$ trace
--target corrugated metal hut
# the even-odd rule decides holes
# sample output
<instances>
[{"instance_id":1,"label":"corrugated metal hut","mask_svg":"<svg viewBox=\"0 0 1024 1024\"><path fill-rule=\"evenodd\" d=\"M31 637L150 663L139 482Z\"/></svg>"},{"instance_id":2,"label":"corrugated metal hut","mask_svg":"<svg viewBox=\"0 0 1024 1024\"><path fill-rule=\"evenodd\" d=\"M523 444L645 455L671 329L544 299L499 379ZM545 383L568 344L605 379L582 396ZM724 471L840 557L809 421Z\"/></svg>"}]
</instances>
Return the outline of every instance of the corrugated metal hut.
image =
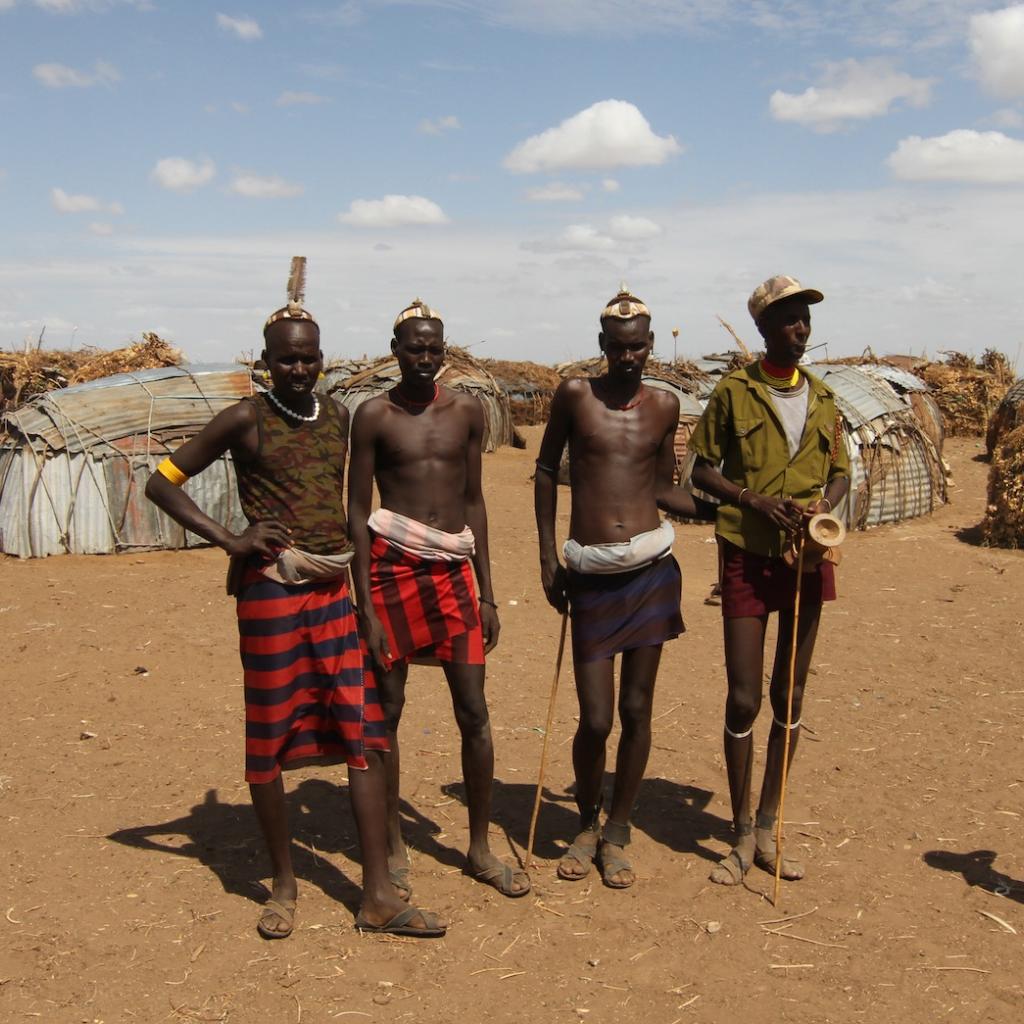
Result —
<instances>
[{"instance_id":1,"label":"corrugated metal hut","mask_svg":"<svg viewBox=\"0 0 1024 1024\"><path fill-rule=\"evenodd\" d=\"M941 458L945 434L944 422L940 407L931 393L930 386L920 377L906 369L886 362L869 362L856 364L858 369L889 384L892 389L908 404L924 430L935 446Z\"/></svg>"},{"instance_id":2,"label":"corrugated metal hut","mask_svg":"<svg viewBox=\"0 0 1024 1024\"><path fill-rule=\"evenodd\" d=\"M43 394L0 417L0 551L25 558L64 553L92 554L159 548L178 548L206 543L161 514L144 496L145 482L159 461L200 430L218 412L254 391L247 367L219 366L177 366L125 373ZM186 490L209 515L234 530L244 526L229 455L185 484Z\"/></svg>"},{"instance_id":3,"label":"corrugated metal hut","mask_svg":"<svg viewBox=\"0 0 1024 1024\"><path fill-rule=\"evenodd\" d=\"M1015 381L989 420L986 432L986 447L990 459L1002 437L1024 423L1024 379Z\"/></svg>"},{"instance_id":4,"label":"corrugated metal hut","mask_svg":"<svg viewBox=\"0 0 1024 1024\"><path fill-rule=\"evenodd\" d=\"M436 379L438 383L476 396L482 402L485 418L484 451L492 451L502 445L524 446L515 431L508 399L486 368L466 351L454 346L448 346L444 363ZM324 390L353 413L364 402L393 388L399 381L401 376L397 361L391 354L371 363L367 368L341 380L326 378Z\"/></svg>"},{"instance_id":5,"label":"corrugated metal hut","mask_svg":"<svg viewBox=\"0 0 1024 1024\"><path fill-rule=\"evenodd\" d=\"M853 366L836 364L818 364L807 367L834 391L843 423L844 440L851 459L852 476L850 494L837 511L849 527L862 529L868 526L908 519L927 514L946 501L947 491L940 452L909 406L884 379Z\"/></svg>"}]
</instances>

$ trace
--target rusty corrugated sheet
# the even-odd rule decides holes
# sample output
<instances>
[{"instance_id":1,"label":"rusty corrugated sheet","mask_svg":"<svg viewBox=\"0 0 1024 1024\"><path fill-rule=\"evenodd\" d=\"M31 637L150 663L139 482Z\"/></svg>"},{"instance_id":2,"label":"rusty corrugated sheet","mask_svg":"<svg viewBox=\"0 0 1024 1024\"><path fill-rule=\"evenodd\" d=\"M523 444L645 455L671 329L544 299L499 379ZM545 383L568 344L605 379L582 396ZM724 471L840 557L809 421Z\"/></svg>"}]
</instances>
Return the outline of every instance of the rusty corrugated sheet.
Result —
<instances>
[{"instance_id":1,"label":"rusty corrugated sheet","mask_svg":"<svg viewBox=\"0 0 1024 1024\"><path fill-rule=\"evenodd\" d=\"M251 392L248 370L230 367L167 368L119 375L43 395L3 418L6 440L0 459L0 551L26 558L69 552L86 554L206 544L202 539L187 533L145 499L144 484L162 457L197 432L219 411ZM230 456L226 455L186 483L185 489L208 515L237 532L244 527Z\"/></svg>"}]
</instances>

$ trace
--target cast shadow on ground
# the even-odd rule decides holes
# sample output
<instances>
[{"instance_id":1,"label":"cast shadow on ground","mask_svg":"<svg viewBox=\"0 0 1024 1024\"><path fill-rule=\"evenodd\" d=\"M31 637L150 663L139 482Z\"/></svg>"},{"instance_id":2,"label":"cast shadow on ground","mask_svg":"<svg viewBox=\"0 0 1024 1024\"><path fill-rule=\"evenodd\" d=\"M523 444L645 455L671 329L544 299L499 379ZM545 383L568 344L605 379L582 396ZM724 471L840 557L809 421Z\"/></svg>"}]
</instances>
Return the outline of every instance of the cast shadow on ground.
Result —
<instances>
[{"instance_id":1,"label":"cast shadow on ground","mask_svg":"<svg viewBox=\"0 0 1024 1024\"><path fill-rule=\"evenodd\" d=\"M961 542L976 547L984 547L988 546L985 540L983 527L983 523L979 523L974 525L957 528L954 532L955 538Z\"/></svg>"},{"instance_id":2,"label":"cast shadow on ground","mask_svg":"<svg viewBox=\"0 0 1024 1024\"><path fill-rule=\"evenodd\" d=\"M708 848L703 841L710 838L728 840L731 835L731 823L705 810L714 793L661 778L648 778L642 783L632 822L633 827L647 833L651 839L679 853L696 855L706 860L717 862L721 855ZM558 859L579 830L579 814L571 787L561 793L545 786L539 814L534 854L542 858ZM505 783L495 778L492 817L493 823L503 830L512 850L525 850L536 787L529 783ZM465 788L461 781L442 786L442 792L465 803ZM613 775L606 772L604 787L606 808L610 803Z\"/></svg>"},{"instance_id":3,"label":"cast shadow on ground","mask_svg":"<svg viewBox=\"0 0 1024 1024\"><path fill-rule=\"evenodd\" d=\"M270 895L263 881L270 873L269 863L250 802L234 804L220 802L216 789L208 790L202 802L193 806L188 813L170 821L119 829L107 838L130 847L193 858L216 874L225 892L262 902ZM307 779L285 793L293 837L293 862L297 878L318 887L330 898L344 905L354 915L358 910L362 893L358 881L340 870L326 855L342 853L359 862L358 834L350 810L347 788L323 779ZM437 842L434 836L443 830L404 801L401 806L403 827L411 846L447 864L462 864L460 853ZM185 838L186 842L174 842L177 837Z\"/></svg>"},{"instance_id":4,"label":"cast shadow on ground","mask_svg":"<svg viewBox=\"0 0 1024 1024\"><path fill-rule=\"evenodd\" d=\"M1020 903L1024 903L1024 881L1016 880L996 871L993 866L998 854L990 850L977 850L963 854L944 850L933 850L923 854L922 859L928 866L944 871L960 873L969 886L977 887Z\"/></svg>"}]
</instances>

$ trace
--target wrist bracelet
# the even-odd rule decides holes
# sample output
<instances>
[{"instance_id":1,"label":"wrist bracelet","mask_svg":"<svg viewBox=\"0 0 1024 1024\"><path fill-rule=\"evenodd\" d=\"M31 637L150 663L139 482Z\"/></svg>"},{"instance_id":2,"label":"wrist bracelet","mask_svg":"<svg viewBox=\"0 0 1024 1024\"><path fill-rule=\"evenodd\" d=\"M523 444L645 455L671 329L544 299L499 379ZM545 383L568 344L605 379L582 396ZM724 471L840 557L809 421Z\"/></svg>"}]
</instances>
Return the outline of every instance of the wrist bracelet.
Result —
<instances>
[{"instance_id":1,"label":"wrist bracelet","mask_svg":"<svg viewBox=\"0 0 1024 1024\"><path fill-rule=\"evenodd\" d=\"M496 602L482 597L478 598L479 603L489 605L497 610L498 606Z\"/></svg>"},{"instance_id":2,"label":"wrist bracelet","mask_svg":"<svg viewBox=\"0 0 1024 1024\"><path fill-rule=\"evenodd\" d=\"M744 494L751 490L747 487L743 487L740 491L736 502L737 506L742 506L742 499Z\"/></svg>"},{"instance_id":3,"label":"wrist bracelet","mask_svg":"<svg viewBox=\"0 0 1024 1024\"><path fill-rule=\"evenodd\" d=\"M829 498L823 496L820 501L827 502L828 506L828 511L831 513L833 510L833 505Z\"/></svg>"}]
</instances>

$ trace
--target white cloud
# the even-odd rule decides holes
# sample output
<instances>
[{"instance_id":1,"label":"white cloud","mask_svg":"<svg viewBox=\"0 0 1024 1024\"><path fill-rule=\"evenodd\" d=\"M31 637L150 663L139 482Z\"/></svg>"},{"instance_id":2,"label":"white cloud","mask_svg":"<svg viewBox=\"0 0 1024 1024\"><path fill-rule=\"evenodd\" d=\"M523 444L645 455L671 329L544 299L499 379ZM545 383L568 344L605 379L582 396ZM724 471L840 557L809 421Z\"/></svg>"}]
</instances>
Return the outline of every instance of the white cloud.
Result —
<instances>
[{"instance_id":1,"label":"white cloud","mask_svg":"<svg viewBox=\"0 0 1024 1024\"><path fill-rule=\"evenodd\" d=\"M913 107L923 107L929 102L933 80L916 78L895 69L890 61L876 58L863 61L853 59L827 64L820 83L799 94L776 91L770 96L769 110L776 120L797 122L822 132L835 131L844 121L869 119L887 114L894 103L901 100Z\"/></svg>"},{"instance_id":2,"label":"white cloud","mask_svg":"<svg viewBox=\"0 0 1024 1024\"><path fill-rule=\"evenodd\" d=\"M428 135L437 136L444 134L449 131L456 130L462 127L456 115L446 115L433 120L424 118L420 121L417 127L418 132Z\"/></svg>"},{"instance_id":3,"label":"white cloud","mask_svg":"<svg viewBox=\"0 0 1024 1024\"><path fill-rule=\"evenodd\" d=\"M515 173L531 173L569 168L598 169L626 166L659 165L683 150L673 136L657 136L637 106L625 101L610 99L596 103L552 128L523 141L505 157L504 166Z\"/></svg>"},{"instance_id":4,"label":"white cloud","mask_svg":"<svg viewBox=\"0 0 1024 1024\"><path fill-rule=\"evenodd\" d=\"M326 97L316 93L307 91L284 91L277 97L276 104L279 107L285 107L299 105L316 105L324 103L328 101Z\"/></svg>"},{"instance_id":5,"label":"white cloud","mask_svg":"<svg viewBox=\"0 0 1024 1024\"><path fill-rule=\"evenodd\" d=\"M339 214L339 221L346 224L364 227L393 227L407 225L440 225L448 223L448 218L438 204L422 196L389 194L379 199L353 199L347 212Z\"/></svg>"},{"instance_id":6,"label":"white cloud","mask_svg":"<svg viewBox=\"0 0 1024 1024\"><path fill-rule=\"evenodd\" d=\"M926 138L914 136L903 139L886 161L896 177L911 181L945 181L984 184L1024 184L1024 142L996 131L980 132L968 129L957 129L942 136Z\"/></svg>"},{"instance_id":7,"label":"white cloud","mask_svg":"<svg viewBox=\"0 0 1024 1024\"><path fill-rule=\"evenodd\" d=\"M997 97L1010 98L1024 95L1024 4L1017 4L997 11L976 14L970 20L969 43L976 70L984 87Z\"/></svg>"},{"instance_id":8,"label":"white cloud","mask_svg":"<svg viewBox=\"0 0 1024 1024\"><path fill-rule=\"evenodd\" d=\"M543 202L579 201L583 199L583 192L578 187L559 182L552 182L546 185L527 190L526 197L529 201Z\"/></svg>"},{"instance_id":9,"label":"white cloud","mask_svg":"<svg viewBox=\"0 0 1024 1024\"><path fill-rule=\"evenodd\" d=\"M591 224L583 223L568 225L558 236L525 242L521 245L524 250L543 253L578 252L586 253L609 252L617 247L614 239Z\"/></svg>"},{"instance_id":10,"label":"white cloud","mask_svg":"<svg viewBox=\"0 0 1024 1024\"><path fill-rule=\"evenodd\" d=\"M8 10L14 7L16 0L0 0L0 11Z\"/></svg>"},{"instance_id":11,"label":"white cloud","mask_svg":"<svg viewBox=\"0 0 1024 1024\"><path fill-rule=\"evenodd\" d=\"M986 118L982 119L981 123L990 125L1001 128L1018 128L1024 126L1024 114L1017 110L1012 108L1002 108L994 112Z\"/></svg>"},{"instance_id":12,"label":"white cloud","mask_svg":"<svg viewBox=\"0 0 1024 1024\"><path fill-rule=\"evenodd\" d=\"M229 184L229 191L235 194L249 198L291 198L302 194L304 189L301 184L290 182L277 176L264 177L251 174L240 174Z\"/></svg>"},{"instance_id":13,"label":"white cloud","mask_svg":"<svg viewBox=\"0 0 1024 1024\"><path fill-rule=\"evenodd\" d=\"M214 178L216 171L214 163L207 159L198 162L178 157L170 157L159 160L151 173L152 179L163 188L174 191L189 191L207 184Z\"/></svg>"},{"instance_id":14,"label":"white cloud","mask_svg":"<svg viewBox=\"0 0 1024 1024\"><path fill-rule=\"evenodd\" d=\"M101 84L109 85L119 81L121 76L115 66L101 59L94 64L92 72L81 71L59 63L47 63L34 65L32 73L35 78L44 85L50 88L85 88Z\"/></svg>"},{"instance_id":15,"label":"white cloud","mask_svg":"<svg viewBox=\"0 0 1024 1024\"><path fill-rule=\"evenodd\" d=\"M82 194L70 194L55 186L51 191L51 203L54 209L61 214L97 211L101 208L100 201L95 197Z\"/></svg>"},{"instance_id":16,"label":"white cloud","mask_svg":"<svg viewBox=\"0 0 1024 1024\"><path fill-rule=\"evenodd\" d=\"M638 241L653 238L661 234L662 229L658 224L648 218L625 215L618 215L611 218L609 225L610 234L615 238L626 241Z\"/></svg>"},{"instance_id":17,"label":"white cloud","mask_svg":"<svg viewBox=\"0 0 1024 1024\"><path fill-rule=\"evenodd\" d=\"M601 183L602 189L606 192L612 193L620 191L621 185L617 180L612 178L604 178Z\"/></svg>"},{"instance_id":18,"label":"white cloud","mask_svg":"<svg viewBox=\"0 0 1024 1024\"><path fill-rule=\"evenodd\" d=\"M104 211L113 215L120 215L124 213L124 209L121 203L117 202L104 203L96 197L84 194L71 194L58 187L53 187L50 194L51 204L56 211L63 214Z\"/></svg>"},{"instance_id":19,"label":"white cloud","mask_svg":"<svg viewBox=\"0 0 1024 1024\"><path fill-rule=\"evenodd\" d=\"M216 17L216 24L223 30L234 34L239 38L246 41L251 41L262 38L263 33L261 27L254 19L247 17L233 17L219 12Z\"/></svg>"},{"instance_id":20,"label":"white cloud","mask_svg":"<svg viewBox=\"0 0 1024 1024\"><path fill-rule=\"evenodd\" d=\"M102 237L110 236L114 234L114 226L105 222L93 222L89 224L89 229L92 234Z\"/></svg>"}]
</instances>

